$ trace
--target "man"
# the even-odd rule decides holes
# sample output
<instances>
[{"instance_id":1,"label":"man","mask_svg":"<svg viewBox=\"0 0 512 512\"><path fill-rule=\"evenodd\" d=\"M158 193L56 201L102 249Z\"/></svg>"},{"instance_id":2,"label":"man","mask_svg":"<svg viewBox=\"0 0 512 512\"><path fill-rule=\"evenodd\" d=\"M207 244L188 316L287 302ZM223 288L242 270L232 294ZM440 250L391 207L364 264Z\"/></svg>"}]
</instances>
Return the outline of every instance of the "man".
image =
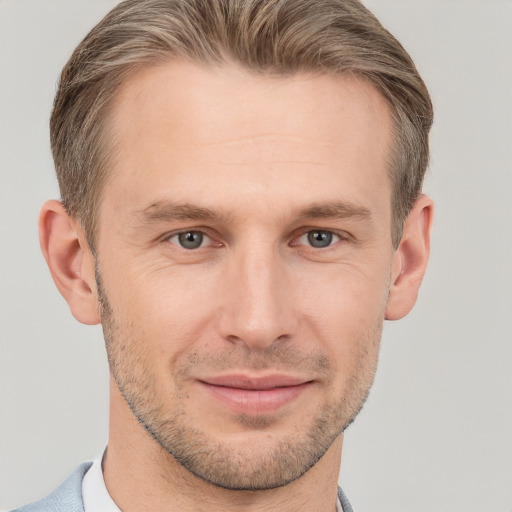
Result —
<instances>
[{"instance_id":1,"label":"man","mask_svg":"<svg viewBox=\"0 0 512 512\"><path fill-rule=\"evenodd\" d=\"M373 381L383 320L401 319L413 307L428 259L433 202L420 191L428 159L428 134L433 117L428 93L407 52L357 0L208 0L129 0L118 5L80 44L63 70L51 120L51 142L63 202L47 201L40 215L41 246L53 278L77 321L103 326L111 374L110 442L101 460L81 465L61 487L42 501L18 510L134 510L236 510L351 511L350 503L337 485L344 431L360 411Z\"/></svg>"}]
</instances>

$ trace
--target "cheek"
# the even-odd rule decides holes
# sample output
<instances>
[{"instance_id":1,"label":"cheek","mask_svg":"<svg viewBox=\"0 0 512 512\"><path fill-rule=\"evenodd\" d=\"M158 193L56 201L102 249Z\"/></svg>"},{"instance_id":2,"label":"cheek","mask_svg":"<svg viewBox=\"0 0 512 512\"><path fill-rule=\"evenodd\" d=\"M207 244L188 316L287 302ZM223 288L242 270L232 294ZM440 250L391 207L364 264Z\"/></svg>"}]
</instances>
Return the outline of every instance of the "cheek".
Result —
<instances>
[{"instance_id":1,"label":"cheek","mask_svg":"<svg viewBox=\"0 0 512 512\"><path fill-rule=\"evenodd\" d=\"M341 333L354 334L369 327L374 328L375 320L383 315L389 291L389 269L385 267L370 272L345 266L326 269L326 272L317 272L312 278L304 272L305 276L301 276L302 284L299 295L303 301L304 311L321 326L331 330L333 335L337 331Z\"/></svg>"},{"instance_id":2,"label":"cheek","mask_svg":"<svg viewBox=\"0 0 512 512\"><path fill-rule=\"evenodd\" d=\"M219 341L216 329L224 307L236 307L237 290L226 288L228 266L202 265L179 266L138 264L135 257L126 262L118 261L103 272L108 281L105 285L119 323L147 345L152 357L158 360L175 361L182 355L200 346L202 350ZM298 321L299 330L297 334L303 344L321 343L323 347L339 365L347 365L356 358L361 350L370 350L372 335L382 321L388 289L389 272L384 263L376 264L374 259L369 262L362 261L355 264L312 264L297 266L290 265L285 271L287 277L281 282L287 289L285 294L278 290L279 294Z\"/></svg>"},{"instance_id":3,"label":"cheek","mask_svg":"<svg viewBox=\"0 0 512 512\"><path fill-rule=\"evenodd\" d=\"M353 368L363 364L372 366L376 365L380 338L389 288L388 271L365 273L341 268L322 279L317 279L306 287L308 292L303 291L305 321L317 339L323 340L324 348L328 351L340 374L345 375L352 373Z\"/></svg>"},{"instance_id":4,"label":"cheek","mask_svg":"<svg viewBox=\"0 0 512 512\"><path fill-rule=\"evenodd\" d=\"M113 307L120 324L128 327L132 331L132 335L144 342L157 360L165 355L167 362L177 359L183 352L191 350L193 342L200 340L215 314L214 283L204 273L167 269L166 270L130 272L124 274L122 284L112 295Z\"/></svg>"}]
</instances>

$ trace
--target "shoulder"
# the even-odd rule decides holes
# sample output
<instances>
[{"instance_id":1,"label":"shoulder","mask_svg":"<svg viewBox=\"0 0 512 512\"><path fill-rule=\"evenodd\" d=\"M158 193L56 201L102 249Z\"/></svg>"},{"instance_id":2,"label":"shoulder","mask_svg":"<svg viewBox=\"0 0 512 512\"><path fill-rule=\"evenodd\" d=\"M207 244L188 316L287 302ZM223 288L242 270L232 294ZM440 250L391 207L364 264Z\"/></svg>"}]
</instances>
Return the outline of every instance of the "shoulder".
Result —
<instances>
[{"instance_id":1,"label":"shoulder","mask_svg":"<svg viewBox=\"0 0 512 512\"><path fill-rule=\"evenodd\" d=\"M84 476L91 466L93 462L85 462L76 468L70 476L55 490L45 498L39 501L21 507L11 512L84 512L84 508L82 498L82 481Z\"/></svg>"},{"instance_id":2,"label":"shoulder","mask_svg":"<svg viewBox=\"0 0 512 512\"><path fill-rule=\"evenodd\" d=\"M352 507L348 499L341 488L342 487L338 487L338 497L343 508L343 512L354 512Z\"/></svg>"}]
</instances>

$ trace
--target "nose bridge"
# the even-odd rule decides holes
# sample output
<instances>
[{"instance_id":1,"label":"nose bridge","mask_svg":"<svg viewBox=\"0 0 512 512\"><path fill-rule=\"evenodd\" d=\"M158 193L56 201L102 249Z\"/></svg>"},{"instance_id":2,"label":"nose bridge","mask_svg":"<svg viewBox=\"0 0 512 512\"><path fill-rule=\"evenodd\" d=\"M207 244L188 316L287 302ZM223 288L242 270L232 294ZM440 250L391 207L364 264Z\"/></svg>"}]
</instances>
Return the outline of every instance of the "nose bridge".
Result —
<instances>
[{"instance_id":1,"label":"nose bridge","mask_svg":"<svg viewBox=\"0 0 512 512\"><path fill-rule=\"evenodd\" d=\"M224 336L232 341L237 340L253 348L265 348L278 339L291 335L294 329L294 309L291 302L292 293L288 283L288 273L282 256L269 244L248 244L238 250L231 267L231 277L229 285L229 304L224 319Z\"/></svg>"}]
</instances>

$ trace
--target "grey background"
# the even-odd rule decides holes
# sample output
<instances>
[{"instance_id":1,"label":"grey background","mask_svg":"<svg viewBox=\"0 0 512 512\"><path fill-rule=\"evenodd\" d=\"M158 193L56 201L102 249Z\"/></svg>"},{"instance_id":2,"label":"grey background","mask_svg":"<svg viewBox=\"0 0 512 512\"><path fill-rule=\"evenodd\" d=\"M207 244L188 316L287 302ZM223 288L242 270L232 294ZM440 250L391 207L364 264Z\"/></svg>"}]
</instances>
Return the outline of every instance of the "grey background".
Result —
<instances>
[{"instance_id":1,"label":"grey background","mask_svg":"<svg viewBox=\"0 0 512 512\"><path fill-rule=\"evenodd\" d=\"M512 70L512 3L508 0L367 0L367 4L410 51L431 90L436 109L436 120L432 135L432 166L424 189L434 197L437 207L431 262L417 307L405 320L385 325L380 365L372 395L359 418L346 434L341 481L357 512L510 512L512 508L512 229ZM34 500L51 490L80 462L99 453L107 439L108 374L100 328L82 326L74 320L54 286L39 251L36 226L39 207L45 199L58 196L49 149L47 123L58 73L76 44L115 2L104 0L2 0L0 8L0 510Z\"/></svg>"}]
</instances>

